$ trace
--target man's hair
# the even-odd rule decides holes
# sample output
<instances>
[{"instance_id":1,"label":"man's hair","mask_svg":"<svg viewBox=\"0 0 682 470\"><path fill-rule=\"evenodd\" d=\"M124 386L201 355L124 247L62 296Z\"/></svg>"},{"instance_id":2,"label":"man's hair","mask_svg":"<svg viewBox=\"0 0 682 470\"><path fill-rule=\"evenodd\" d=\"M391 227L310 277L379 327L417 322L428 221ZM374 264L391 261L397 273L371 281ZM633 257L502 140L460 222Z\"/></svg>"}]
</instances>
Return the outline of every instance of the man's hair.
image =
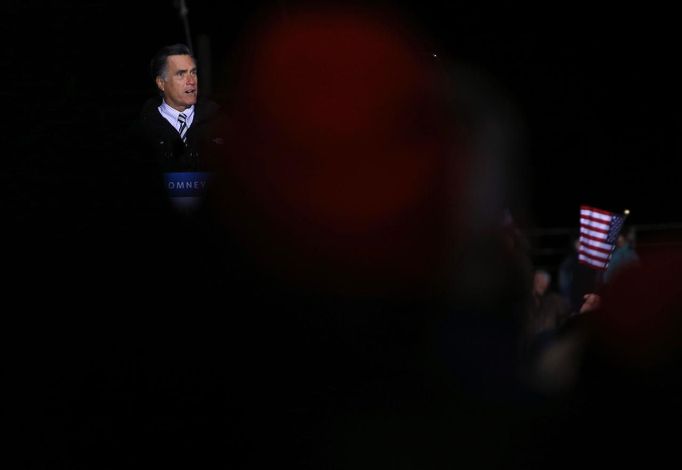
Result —
<instances>
[{"instance_id":1,"label":"man's hair","mask_svg":"<svg viewBox=\"0 0 682 470\"><path fill-rule=\"evenodd\" d=\"M189 47L183 44L175 44L173 45L165 46L158 51L152 59L150 65L151 78L154 82L157 76L161 76L165 81L167 70L167 57L175 55L189 55L196 61Z\"/></svg>"}]
</instances>

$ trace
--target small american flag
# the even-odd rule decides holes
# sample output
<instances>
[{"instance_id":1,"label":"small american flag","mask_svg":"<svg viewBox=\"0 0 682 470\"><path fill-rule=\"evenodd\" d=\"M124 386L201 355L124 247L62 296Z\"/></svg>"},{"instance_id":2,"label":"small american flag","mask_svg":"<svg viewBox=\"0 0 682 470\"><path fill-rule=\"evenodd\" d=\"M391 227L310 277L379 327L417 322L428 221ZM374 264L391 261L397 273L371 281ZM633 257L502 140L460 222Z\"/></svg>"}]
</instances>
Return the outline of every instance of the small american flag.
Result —
<instances>
[{"instance_id":1,"label":"small american flag","mask_svg":"<svg viewBox=\"0 0 682 470\"><path fill-rule=\"evenodd\" d=\"M604 271L607 268L619 234L625 219L625 215L621 215L584 205L580 209L580 227L579 248L578 255L580 263L586 264L595 269Z\"/></svg>"}]
</instances>

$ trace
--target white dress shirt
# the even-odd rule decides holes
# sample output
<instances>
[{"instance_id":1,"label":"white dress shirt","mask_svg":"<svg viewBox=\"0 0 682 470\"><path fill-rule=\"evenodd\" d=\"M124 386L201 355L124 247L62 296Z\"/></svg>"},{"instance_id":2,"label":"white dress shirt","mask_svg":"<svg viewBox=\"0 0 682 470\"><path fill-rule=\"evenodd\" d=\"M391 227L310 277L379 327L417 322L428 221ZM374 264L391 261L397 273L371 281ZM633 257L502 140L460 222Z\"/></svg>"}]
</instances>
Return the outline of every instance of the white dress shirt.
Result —
<instances>
[{"instance_id":1,"label":"white dress shirt","mask_svg":"<svg viewBox=\"0 0 682 470\"><path fill-rule=\"evenodd\" d=\"M180 124L178 118L180 112L169 106L163 99L162 102L158 109L161 115L179 132L180 128ZM191 127L193 121L194 111L194 104L188 108L182 113L186 116L186 122L187 128Z\"/></svg>"}]
</instances>

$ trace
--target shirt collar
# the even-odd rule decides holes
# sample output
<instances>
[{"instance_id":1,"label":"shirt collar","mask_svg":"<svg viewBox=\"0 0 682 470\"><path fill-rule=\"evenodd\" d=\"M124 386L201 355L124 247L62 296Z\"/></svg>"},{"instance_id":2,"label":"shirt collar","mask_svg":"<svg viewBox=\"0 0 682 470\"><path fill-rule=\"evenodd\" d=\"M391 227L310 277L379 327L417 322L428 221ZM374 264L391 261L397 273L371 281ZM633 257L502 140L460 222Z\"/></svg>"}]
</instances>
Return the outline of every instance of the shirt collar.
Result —
<instances>
[{"instance_id":1,"label":"shirt collar","mask_svg":"<svg viewBox=\"0 0 682 470\"><path fill-rule=\"evenodd\" d=\"M177 121L180 112L170 106L163 99L161 105L159 106L159 110L162 114L171 118L173 122ZM182 112L186 117L186 121L190 122L194 112L194 104Z\"/></svg>"}]
</instances>

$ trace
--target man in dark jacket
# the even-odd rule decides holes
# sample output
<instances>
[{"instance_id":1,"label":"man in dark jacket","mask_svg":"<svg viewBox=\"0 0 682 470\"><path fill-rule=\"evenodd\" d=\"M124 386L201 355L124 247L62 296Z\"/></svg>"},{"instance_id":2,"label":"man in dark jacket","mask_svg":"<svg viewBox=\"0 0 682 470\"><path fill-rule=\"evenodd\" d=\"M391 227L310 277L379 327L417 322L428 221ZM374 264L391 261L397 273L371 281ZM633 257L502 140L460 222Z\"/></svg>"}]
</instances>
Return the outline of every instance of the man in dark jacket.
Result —
<instances>
[{"instance_id":1,"label":"man in dark jacket","mask_svg":"<svg viewBox=\"0 0 682 470\"><path fill-rule=\"evenodd\" d=\"M160 95L147 101L144 105L138 121L134 127L136 133L148 147L163 171L198 171L206 169L209 156L217 150L222 141L216 136L211 135L208 124L216 117L219 105L210 101L198 101L198 80L196 62L187 46L180 44L164 47L155 55L151 62L151 73Z\"/></svg>"},{"instance_id":2,"label":"man in dark jacket","mask_svg":"<svg viewBox=\"0 0 682 470\"><path fill-rule=\"evenodd\" d=\"M153 168L155 176L151 182L155 192L162 184L175 209L195 209L205 196L209 178L208 172L214 160L221 154L223 141L214 123L220 107L212 101L198 99L199 90L196 61L188 47L182 44L162 47L151 60L151 75L160 95L150 99L144 104L139 117L131 128L136 157L142 168Z\"/></svg>"}]
</instances>

